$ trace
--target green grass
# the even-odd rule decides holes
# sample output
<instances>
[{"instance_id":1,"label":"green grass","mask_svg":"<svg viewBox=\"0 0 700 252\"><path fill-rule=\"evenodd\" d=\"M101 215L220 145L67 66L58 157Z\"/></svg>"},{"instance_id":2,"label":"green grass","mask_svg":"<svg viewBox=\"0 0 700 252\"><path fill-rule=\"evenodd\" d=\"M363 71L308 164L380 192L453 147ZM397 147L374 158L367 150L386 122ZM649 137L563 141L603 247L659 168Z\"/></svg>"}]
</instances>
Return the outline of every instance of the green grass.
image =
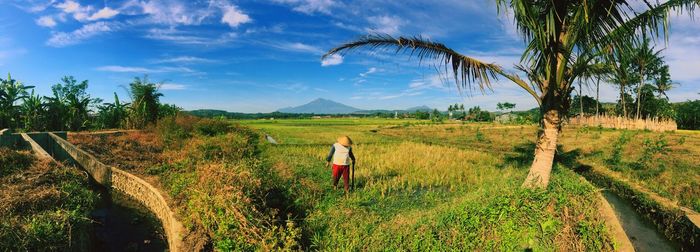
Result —
<instances>
[{"instance_id":1,"label":"green grass","mask_svg":"<svg viewBox=\"0 0 700 252\"><path fill-rule=\"evenodd\" d=\"M378 250L399 251L492 250L520 250L530 248L536 250L613 250L613 243L598 212L593 187L565 167L556 167L549 190L524 190L519 187L527 173L529 149L521 146L534 138L533 127L510 126L501 128L517 138L500 139L498 129L489 125L429 124L413 121L378 119L325 119L311 120L237 121L272 135L281 145L261 145L261 155L266 163L277 171L286 183L297 207L304 210L306 217L297 221L304 231L303 244L308 249L350 251ZM329 168L324 167L324 158L330 146L339 135L348 135L357 143L353 148L358 160L355 178L357 189L346 196L339 190L332 190Z\"/></svg>"},{"instance_id":2,"label":"green grass","mask_svg":"<svg viewBox=\"0 0 700 252\"><path fill-rule=\"evenodd\" d=\"M564 128L560 140L562 153L574 162L604 163L621 176L636 182L661 195L677 201L682 205L700 211L700 157L700 134L695 131L680 131L663 133L644 131L632 131L592 128ZM446 145L464 149L478 150L501 155L506 160L516 161L522 165L528 165L532 158L528 152L536 136L536 126L506 126L494 124L446 124L442 125L422 125L381 129L376 134L391 137L394 141L398 139L436 145Z\"/></svg>"}]
</instances>

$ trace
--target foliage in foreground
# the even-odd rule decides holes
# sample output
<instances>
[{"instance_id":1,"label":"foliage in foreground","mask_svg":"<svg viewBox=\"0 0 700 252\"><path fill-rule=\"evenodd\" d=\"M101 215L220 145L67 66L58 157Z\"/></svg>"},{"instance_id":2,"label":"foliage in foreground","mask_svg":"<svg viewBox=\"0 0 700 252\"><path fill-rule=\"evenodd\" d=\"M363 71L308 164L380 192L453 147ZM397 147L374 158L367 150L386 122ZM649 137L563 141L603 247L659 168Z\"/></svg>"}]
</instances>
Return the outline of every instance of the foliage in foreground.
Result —
<instances>
[{"instance_id":1,"label":"foliage in foreground","mask_svg":"<svg viewBox=\"0 0 700 252\"><path fill-rule=\"evenodd\" d=\"M297 243L299 232L292 221L286 221L289 213L285 202L275 203L286 199L285 188L280 187L276 174L262 164L257 146L261 139L256 132L244 127L233 125L226 121L206 119L174 118L157 129L162 139L169 139L170 146L164 154L176 161L151 169L152 173L159 174L166 189L178 203L179 211L185 216L187 225L194 229L202 229L210 239L214 249L223 251L260 249L269 250L299 248Z\"/></svg>"},{"instance_id":2,"label":"foliage in foreground","mask_svg":"<svg viewBox=\"0 0 700 252\"><path fill-rule=\"evenodd\" d=\"M0 148L0 167L11 166L16 167L0 177L0 251L88 251L90 243L89 236L92 224L89 218L89 212L95 207L98 197L95 193L88 189L88 177L76 169L52 162L35 160L30 152L17 152L4 148Z\"/></svg>"}]
</instances>

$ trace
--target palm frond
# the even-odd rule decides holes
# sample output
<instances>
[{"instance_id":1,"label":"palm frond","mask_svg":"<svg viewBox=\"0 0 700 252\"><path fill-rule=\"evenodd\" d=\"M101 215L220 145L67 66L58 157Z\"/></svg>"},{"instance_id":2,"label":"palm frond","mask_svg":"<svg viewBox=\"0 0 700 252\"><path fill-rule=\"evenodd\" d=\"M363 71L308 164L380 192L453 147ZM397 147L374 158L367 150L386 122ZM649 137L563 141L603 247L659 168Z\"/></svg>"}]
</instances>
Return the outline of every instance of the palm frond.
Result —
<instances>
[{"instance_id":1,"label":"palm frond","mask_svg":"<svg viewBox=\"0 0 700 252\"><path fill-rule=\"evenodd\" d=\"M501 75L505 74L500 66L492 63L486 63L471 57L465 56L447 47L443 44L435 42L419 37L399 37L395 38L389 35L382 35L376 34L362 37L359 39L329 50L321 59L324 59L332 55L338 54L343 55L354 50L365 48L373 51L378 50L396 49L395 53L410 53L411 56L416 56L421 62L426 59L435 60L440 64L452 69L458 89L471 89L473 83L477 83L479 88L482 92L488 89L492 89L491 81L497 79L497 75Z\"/></svg>"}]
</instances>

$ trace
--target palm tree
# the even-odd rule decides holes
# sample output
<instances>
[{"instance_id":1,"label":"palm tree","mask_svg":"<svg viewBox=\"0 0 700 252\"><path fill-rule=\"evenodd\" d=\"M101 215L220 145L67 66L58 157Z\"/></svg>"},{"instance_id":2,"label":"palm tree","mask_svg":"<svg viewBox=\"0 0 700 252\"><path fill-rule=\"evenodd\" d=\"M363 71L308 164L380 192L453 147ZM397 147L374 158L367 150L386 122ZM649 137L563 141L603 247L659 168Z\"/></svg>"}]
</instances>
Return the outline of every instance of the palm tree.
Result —
<instances>
[{"instance_id":1,"label":"palm tree","mask_svg":"<svg viewBox=\"0 0 700 252\"><path fill-rule=\"evenodd\" d=\"M679 84L672 81L671 78L668 65L665 65L661 67L660 71L659 76L655 81L655 90L658 94L658 97L662 97L662 96L668 99L668 96L666 92L670 90L675 86L679 85Z\"/></svg>"},{"instance_id":2,"label":"palm tree","mask_svg":"<svg viewBox=\"0 0 700 252\"><path fill-rule=\"evenodd\" d=\"M34 88L34 86L25 86L22 82L14 80L8 72L8 77L4 80L0 78L0 129L5 128L15 128L19 126L20 120L20 115L19 111L20 107L17 102L27 97L28 91L26 90Z\"/></svg>"},{"instance_id":3,"label":"palm tree","mask_svg":"<svg viewBox=\"0 0 700 252\"><path fill-rule=\"evenodd\" d=\"M645 37L639 47L635 48L635 52L633 56L633 60L639 72L639 81L637 89L637 97L636 101L637 105L636 112L636 119L641 119L642 88L644 86L644 82L648 77L647 71L650 66L656 65L660 65L662 62L662 58L659 54L663 51L661 50L654 52L654 47L649 45L649 40Z\"/></svg>"},{"instance_id":4,"label":"palm tree","mask_svg":"<svg viewBox=\"0 0 700 252\"><path fill-rule=\"evenodd\" d=\"M509 7L513 12L514 20L518 30L525 40L526 48L521 58L521 64L515 68L526 74L530 83L523 80L515 74L506 72L501 66L463 55L442 44L418 37L394 37L387 35L369 35L329 50L322 58L360 48L379 49L393 49L397 52L409 52L421 61L425 59L433 60L451 70L459 90L471 88L475 82L482 91L491 88L491 80L502 77L510 80L528 92L539 104L542 117L532 165L523 186L528 187L544 187L548 185L562 121L569 110L572 84L585 71L596 54L612 44L622 47L634 39L640 30L660 36L657 32L662 27L666 29L665 23L671 10L682 7L688 9L700 4L700 0L670 0L662 4L652 5L648 3L649 10L637 14L626 0L496 0L499 12Z\"/></svg>"}]
</instances>

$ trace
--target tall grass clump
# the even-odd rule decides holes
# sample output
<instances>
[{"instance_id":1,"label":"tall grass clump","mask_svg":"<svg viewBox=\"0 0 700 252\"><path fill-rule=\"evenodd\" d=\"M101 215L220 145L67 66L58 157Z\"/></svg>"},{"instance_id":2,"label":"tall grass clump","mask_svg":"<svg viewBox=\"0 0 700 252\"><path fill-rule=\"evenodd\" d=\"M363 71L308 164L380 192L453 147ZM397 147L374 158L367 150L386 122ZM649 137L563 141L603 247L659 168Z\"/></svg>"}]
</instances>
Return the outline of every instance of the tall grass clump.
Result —
<instances>
[{"instance_id":1,"label":"tall grass clump","mask_svg":"<svg viewBox=\"0 0 700 252\"><path fill-rule=\"evenodd\" d=\"M291 249L298 249L299 231L293 222L287 218L288 211L284 207L271 205L267 195L275 191L286 191L279 188L276 175L263 165L257 148L261 138L254 130L217 119L181 118L169 118L167 122L158 123L158 134L166 144L166 149L163 154L168 163L149 169L149 173L160 176L161 182L176 203L177 210L184 218L185 224L193 234L186 241L188 248L224 251L237 251Z\"/></svg>"},{"instance_id":2,"label":"tall grass clump","mask_svg":"<svg viewBox=\"0 0 700 252\"><path fill-rule=\"evenodd\" d=\"M90 251L92 223L89 218L89 214L95 207L99 196L89 189L87 176L73 167L67 167L54 162L34 160L30 153L5 150L0 150L0 167L15 164L12 160L22 160L22 169L15 170L0 179L0 251Z\"/></svg>"}]
</instances>

